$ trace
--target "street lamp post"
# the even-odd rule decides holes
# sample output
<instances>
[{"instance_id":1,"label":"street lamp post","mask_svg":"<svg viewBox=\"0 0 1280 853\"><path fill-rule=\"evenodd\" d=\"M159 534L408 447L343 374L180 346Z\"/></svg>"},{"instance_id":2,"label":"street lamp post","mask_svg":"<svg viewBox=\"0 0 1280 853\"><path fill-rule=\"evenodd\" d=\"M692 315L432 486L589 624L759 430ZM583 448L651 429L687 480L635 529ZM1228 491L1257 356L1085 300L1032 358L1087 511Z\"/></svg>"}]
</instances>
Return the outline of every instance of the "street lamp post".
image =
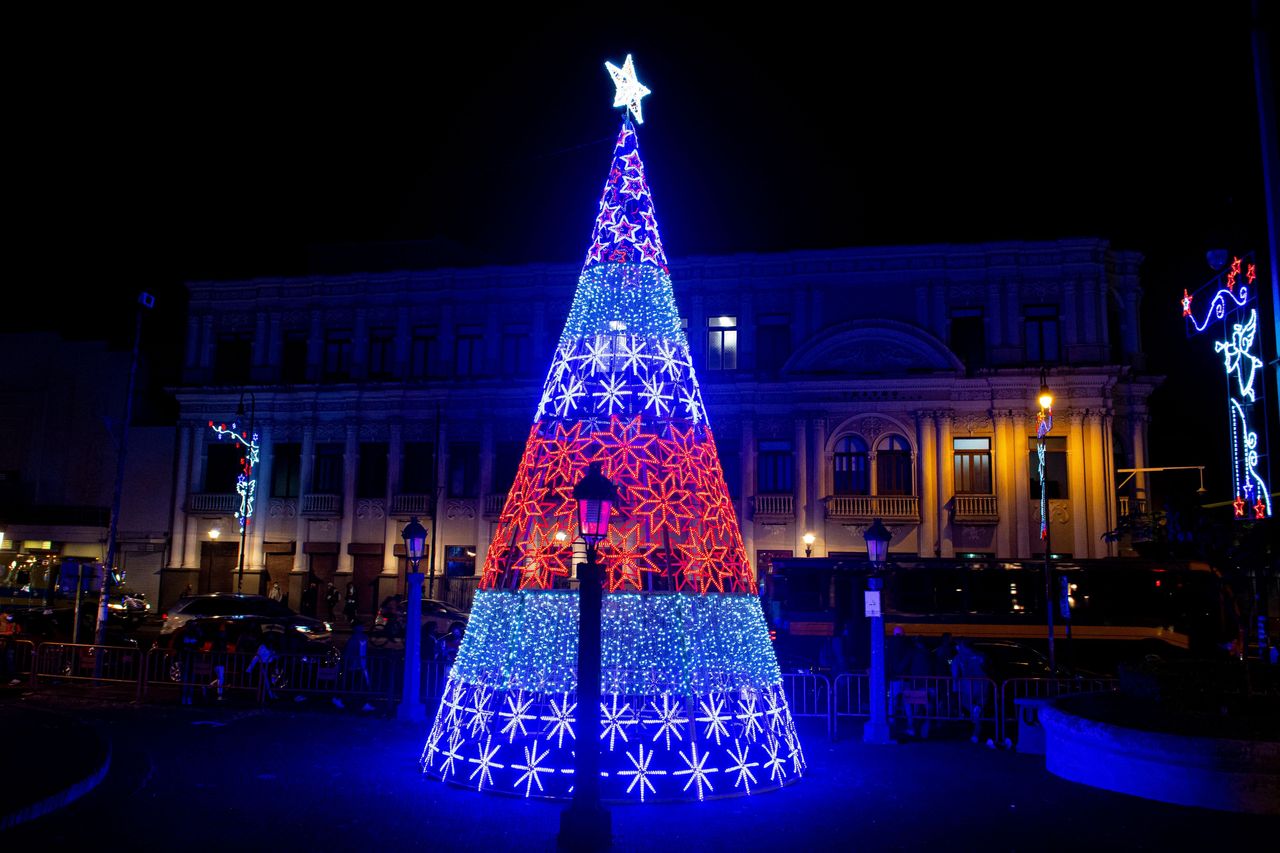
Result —
<instances>
[{"instance_id":1,"label":"street lamp post","mask_svg":"<svg viewBox=\"0 0 1280 853\"><path fill-rule=\"evenodd\" d=\"M397 710L397 717L402 720L420 722L425 720L425 710L420 697L421 657L420 647L423 576L420 570L420 563L424 556L427 532L414 515L402 531L406 553L412 569L406 576L408 607L405 631L405 655L402 699Z\"/></svg>"},{"instance_id":2,"label":"street lamp post","mask_svg":"<svg viewBox=\"0 0 1280 853\"><path fill-rule=\"evenodd\" d=\"M868 589L866 595L866 611L871 623L870 720L864 727L863 737L864 743L879 744L889 744L894 742L891 736L888 715L888 683L886 665L884 626L882 612L883 577L874 575L868 578ZM878 570L884 565L891 534L877 517L863 535L866 540L868 559L874 569Z\"/></svg>"},{"instance_id":3,"label":"street lamp post","mask_svg":"<svg viewBox=\"0 0 1280 853\"><path fill-rule=\"evenodd\" d=\"M243 580L246 557L246 543L248 528L252 515L252 498L254 482L252 478L252 468L257 460L257 436L255 432L256 399L252 391L246 391L241 394L237 409L237 422L241 421L245 418L244 393L249 394L250 404L247 436L251 442L245 449L246 454L244 467L246 480L243 486L249 490L250 499L247 512L242 508L244 515L240 520L240 543L237 582L237 594L243 594Z\"/></svg>"},{"instance_id":4,"label":"street lamp post","mask_svg":"<svg viewBox=\"0 0 1280 853\"><path fill-rule=\"evenodd\" d=\"M574 488L573 495L577 502L580 533L586 544L586 562L579 568L579 604L577 673L578 733L574 764L574 793L572 802L561 814L559 841L562 846L576 850L595 850L608 848L611 837L611 814L600 802L600 720L602 579L597 557L597 545L608 535L609 517L618 497L615 485L600 472L600 463L591 463L589 471Z\"/></svg>"},{"instance_id":5,"label":"street lamp post","mask_svg":"<svg viewBox=\"0 0 1280 853\"><path fill-rule=\"evenodd\" d=\"M803 539L805 547L805 554L806 558L811 557L812 547L816 538L814 534L810 532L804 534Z\"/></svg>"},{"instance_id":6,"label":"street lamp post","mask_svg":"<svg viewBox=\"0 0 1280 853\"><path fill-rule=\"evenodd\" d=\"M1053 424L1053 415L1052 411L1053 395L1047 384L1047 371L1042 368L1040 387L1037 398L1040 408L1038 415L1037 436L1038 469L1041 488L1041 525L1040 536L1044 544L1044 566L1045 606L1047 625L1048 652L1051 674L1056 672L1054 613L1055 600L1051 558L1051 542L1046 479L1046 437Z\"/></svg>"}]
</instances>

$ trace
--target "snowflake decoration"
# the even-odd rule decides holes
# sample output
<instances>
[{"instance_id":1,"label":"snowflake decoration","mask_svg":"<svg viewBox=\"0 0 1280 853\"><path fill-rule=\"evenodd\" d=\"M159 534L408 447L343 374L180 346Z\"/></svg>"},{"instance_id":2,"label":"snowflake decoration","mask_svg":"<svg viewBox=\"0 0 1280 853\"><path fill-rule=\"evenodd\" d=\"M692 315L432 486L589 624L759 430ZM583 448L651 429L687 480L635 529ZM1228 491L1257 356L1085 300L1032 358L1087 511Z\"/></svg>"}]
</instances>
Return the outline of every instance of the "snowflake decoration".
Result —
<instances>
[{"instance_id":1,"label":"snowflake decoration","mask_svg":"<svg viewBox=\"0 0 1280 853\"><path fill-rule=\"evenodd\" d=\"M679 381L682 375L682 370L684 363L677 348L666 341L659 341L655 350L655 358L659 365L659 370L666 373L668 377L674 381Z\"/></svg>"},{"instance_id":2,"label":"snowflake decoration","mask_svg":"<svg viewBox=\"0 0 1280 853\"><path fill-rule=\"evenodd\" d=\"M522 689L514 696L509 693L506 697L508 710L499 712L499 716L508 720L503 726L500 733L509 735L509 743L513 743L515 735L528 736L528 731L525 725L525 721L537 719L528 712L533 703L534 699L524 699Z\"/></svg>"},{"instance_id":3,"label":"snowflake decoration","mask_svg":"<svg viewBox=\"0 0 1280 853\"><path fill-rule=\"evenodd\" d=\"M506 765L496 763L493 760L500 749L500 745L490 748L491 736L486 739L484 747L478 749L478 758L467 759L472 763L478 764L477 768L471 773L469 779L474 779L478 776L477 790L481 790L485 783L492 785L493 781L491 770L494 768L501 769Z\"/></svg>"},{"instance_id":4,"label":"snowflake decoration","mask_svg":"<svg viewBox=\"0 0 1280 853\"><path fill-rule=\"evenodd\" d=\"M599 399L595 406L596 410L606 409L609 415L613 416L615 406L622 412L626 407L625 401L621 398L631 396L632 392L628 387L621 373L611 373L606 379L598 383L601 390L592 394L592 396Z\"/></svg>"},{"instance_id":5,"label":"snowflake decoration","mask_svg":"<svg viewBox=\"0 0 1280 853\"><path fill-rule=\"evenodd\" d=\"M764 763L764 767L770 770L770 780L781 783L786 778L785 759L779 756L780 744L776 738L770 736L765 743L765 749L769 759Z\"/></svg>"},{"instance_id":6,"label":"snowflake decoration","mask_svg":"<svg viewBox=\"0 0 1280 853\"><path fill-rule=\"evenodd\" d=\"M737 773L738 777L734 784L735 789L742 785L746 793L750 794L750 784L757 781L750 768L759 766L759 762L747 762L748 748L742 745L739 741L735 740L733 749L728 752L732 763L724 771L728 773Z\"/></svg>"},{"instance_id":7,"label":"snowflake decoration","mask_svg":"<svg viewBox=\"0 0 1280 853\"><path fill-rule=\"evenodd\" d=\"M786 743L788 751L788 758L792 763L792 772L798 776L806 765L805 764L798 737L795 731L794 724L788 727L786 735Z\"/></svg>"},{"instance_id":8,"label":"snowflake decoration","mask_svg":"<svg viewBox=\"0 0 1280 853\"><path fill-rule=\"evenodd\" d=\"M630 709L629 703L625 703L621 709L618 708L618 697L615 693L612 697L611 709L601 702L600 706L603 716L603 727L599 737L602 741L608 735L610 751L613 751L616 738L621 737L625 744L628 740L625 728L637 723Z\"/></svg>"},{"instance_id":9,"label":"snowflake decoration","mask_svg":"<svg viewBox=\"0 0 1280 853\"><path fill-rule=\"evenodd\" d=\"M443 752L443 757L440 769L443 778L455 773L457 764L463 763L464 760L458 749L462 746L462 738L460 730L455 728L451 734L448 744L448 748Z\"/></svg>"},{"instance_id":10,"label":"snowflake decoration","mask_svg":"<svg viewBox=\"0 0 1280 853\"><path fill-rule=\"evenodd\" d=\"M672 394L664 394L665 384L660 381L659 374L656 373L643 381L643 390L637 393L644 401L644 407L646 411L652 408L656 416L661 417L669 413L673 398Z\"/></svg>"},{"instance_id":11,"label":"snowflake decoration","mask_svg":"<svg viewBox=\"0 0 1280 853\"><path fill-rule=\"evenodd\" d=\"M437 714L430 732L419 763L422 764L424 771L430 768L434 760L435 753L439 751L439 742L443 736L444 732L443 721L441 715Z\"/></svg>"},{"instance_id":12,"label":"snowflake decoration","mask_svg":"<svg viewBox=\"0 0 1280 853\"><path fill-rule=\"evenodd\" d=\"M716 768L706 768L707 754L699 756L696 743L692 743L690 751L692 758L685 755L684 751L679 752L680 757L685 763L687 769L675 771L672 775L686 775L690 777L682 790L687 792L691 784L696 786L697 794L700 801L704 799L703 788L704 784L708 790L715 792L707 774L720 771Z\"/></svg>"},{"instance_id":13,"label":"snowflake decoration","mask_svg":"<svg viewBox=\"0 0 1280 853\"><path fill-rule=\"evenodd\" d=\"M743 727L743 734L749 741L754 741L757 735L763 733L763 727L760 721L763 714L758 707L758 695L754 692L748 692L746 699L738 701L739 712L736 716Z\"/></svg>"},{"instance_id":14,"label":"snowflake decoration","mask_svg":"<svg viewBox=\"0 0 1280 853\"><path fill-rule=\"evenodd\" d=\"M466 709L470 716L467 725L471 737L477 737L487 731L493 711L488 707L491 693L490 688L481 685L472 693L472 704Z\"/></svg>"},{"instance_id":15,"label":"snowflake decoration","mask_svg":"<svg viewBox=\"0 0 1280 853\"><path fill-rule=\"evenodd\" d=\"M652 770L649 766L655 753L651 749L646 756L645 747L642 743L638 745L638 757L630 753L625 753L635 768L634 770L621 770L616 773L620 776L634 776L626 791L629 795L639 784L639 793L642 804L645 798L645 788L647 787L650 793L656 793L656 789L648 777L658 775L668 775L662 770Z\"/></svg>"},{"instance_id":16,"label":"snowflake decoration","mask_svg":"<svg viewBox=\"0 0 1280 853\"><path fill-rule=\"evenodd\" d=\"M570 411L576 411L579 399L585 396L586 392L582 382L577 376L573 376L567 384L561 384L555 399L555 410L557 415L566 418Z\"/></svg>"},{"instance_id":17,"label":"snowflake decoration","mask_svg":"<svg viewBox=\"0 0 1280 853\"><path fill-rule=\"evenodd\" d=\"M784 730L787 707L784 699L780 701L780 695L771 688L765 695L767 704L766 713L770 721L770 730Z\"/></svg>"},{"instance_id":18,"label":"snowflake decoration","mask_svg":"<svg viewBox=\"0 0 1280 853\"><path fill-rule=\"evenodd\" d=\"M543 773L554 773L553 769L540 766L540 762L547 758L550 753L549 749L540 755L538 753L538 746L536 742L532 745L532 752L530 746L524 746L525 764L511 764L512 770L520 770L525 771L512 786L517 789L523 782L526 786L526 797L530 797L532 785L536 784L541 792L545 791L538 774Z\"/></svg>"},{"instance_id":19,"label":"snowflake decoration","mask_svg":"<svg viewBox=\"0 0 1280 853\"><path fill-rule=\"evenodd\" d=\"M722 713L725 702L723 696L712 696L709 704L706 700L699 702L705 715L696 718L698 722L708 723L704 731L704 738L709 739L714 737L716 744L720 745L722 736L727 738L729 733L726 724L733 717Z\"/></svg>"},{"instance_id":20,"label":"snowflake decoration","mask_svg":"<svg viewBox=\"0 0 1280 853\"><path fill-rule=\"evenodd\" d=\"M576 702L570 704L568 693L563 693L563 704L557 704L555 699L550 700L551 714L542 716L539 719L553 723L547 735L547 741L556 736L558 749L563 746L563 737L565 732L576 741L576 736L573 730L575 719L572 715L577 706Z\"/></svg>"},{"instance_id":21,"label":"snowflake decoration","mask_svg":"<svg viewBox=\"0 0 1280 853\"><path fill-rule=\"evenodd\" d=\"M688 722L688 719L680 715L680 709L678 705L672 705L670 693L662 693L662 709L657 706L656 700L649 703L655 715L649 722L659 728L652 738L654 742L665 735L666 748L670 750L670 738L673 733L678 741L682 741L681 727Z\"/></svg>"},{"instance_id":22,"label":"snowflake decoration","mask_svg":"<svg viewBox=\"0 0 1280 853\"><path fill-rule=\"evenodd\" d=\"M583 364L584 368L589 369L591 375L602 374L610 372L613 355L613 343L609 336L599 335L595 339L585 342L583 354L578 357Z\"/></svg>"},{"instance_id":23,"label":"snowflake decoration","mask_svg":"<svg viewBox=\"0 0 1280 853\"><path fill-rule=\"evenodd\" d=\"M679 394L681 403L685 406L687 415L694 424L700 423L703 419L702 403L696 386L691 388L681 388Z\"/></svg>"},{"instance_id":24,"label":"snowflake decoration","mask_svg":"<svg viewBox=\"0 0 1280 853\"><path fill-rule=\"evenodd\" d=\"M644 367L644 360L648 357L644 352L646 344L644 340L636 336L620 336L615 347L615 357L621 360L621 369L638 372Z\"/></svg>"}]
</instances>

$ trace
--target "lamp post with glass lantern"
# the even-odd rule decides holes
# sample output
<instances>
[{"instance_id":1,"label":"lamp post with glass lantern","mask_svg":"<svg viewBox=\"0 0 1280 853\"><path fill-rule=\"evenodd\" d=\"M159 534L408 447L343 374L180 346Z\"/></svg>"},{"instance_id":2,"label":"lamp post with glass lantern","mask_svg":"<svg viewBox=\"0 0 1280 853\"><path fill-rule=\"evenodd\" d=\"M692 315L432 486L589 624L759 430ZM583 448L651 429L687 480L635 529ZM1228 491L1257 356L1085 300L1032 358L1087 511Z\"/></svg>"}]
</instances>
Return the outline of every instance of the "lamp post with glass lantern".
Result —
<instances>
[{"instance_id":1,"label":"lamp post with glass lantern","mask_svg":"<svg viewBox=\"0 0 1280 853\"><path fill-rule=\"evenodd\" d=\"M591 463L588 472L574 488L573 496L577 503L580 534L586 544L586 562L579 567L579 605L577 679L578 727L574 764L574 793L572 802L561 814L559 839L562 845L574 849L601 849L608 846L611 835L611 814L600 802L600 717L602 580L597 557L597 544L607 537L611 511L618 498L615 485L601 473L600 463Z\"/></svg>"},{"instance_id":2,"label":"lamp post with glass lantern","mask_svg":"<svg viewBox=\"0 0 1280 853\"><path fill-rule=\"evenodd\" d=\"M1053 424L1053 415L1052 411L1053 395L1047 384L1047 370L1041 369L1040 386L1037 398L1040 408L1038 415L1037 436L1038 470L1041 488L1041 525L1040 536L1044 544L1044 564L1045 606L1047 625L1048 653L1051 673L1056 674L1055 635L1053 610L1056 604L1051 563L1051 545L1046 476L1046 437Z\"/></svg>"},{"instance_id":3,"label":"lamp post with glass lantern","mask_svg":"<svg viewBox=\"0 0 1280 853\"><path fill-rule=\"evenodd\" d=\"M891 736L888 715L888 684L885 654L885 636L882 612L883 578L877 573L884 565L891 536L889 531L877 517L863 535L866 541L868 558L874 573L868 577L868 589L866 595L866 613L871 623L870 720L864 727L863 742L875 744L888 744L894 742Z\"/></svg>"},{"instance_id":4,"label":"lamp post with glass lantern","mask_svg":"<svg viewBox=\"0 0 1280 853\"><path fill-rule=\"evenodd\" d=\"M425 709L420 698L421 656L421 611L423 576L420 570L420 563L424 556L427 532L414 515L402 531L406 553L412 569L407 575L407 609L405 633L405 655L402 699L397 710L398 719L416 722L425 721Z\"/></svg>"}]
</instances>

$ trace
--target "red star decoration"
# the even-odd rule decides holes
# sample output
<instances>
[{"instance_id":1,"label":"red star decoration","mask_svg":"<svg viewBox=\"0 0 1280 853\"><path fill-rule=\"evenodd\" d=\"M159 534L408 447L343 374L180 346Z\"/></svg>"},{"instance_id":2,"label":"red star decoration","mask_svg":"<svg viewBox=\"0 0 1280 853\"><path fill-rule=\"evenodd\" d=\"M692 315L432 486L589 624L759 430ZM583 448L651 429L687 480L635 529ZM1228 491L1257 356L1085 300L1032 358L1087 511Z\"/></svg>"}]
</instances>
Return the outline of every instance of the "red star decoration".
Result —
<instances>
[{"instance_id":1,"label":"red star decoration","mask_svg":"<svg viewBox=\"0 0 1280 853\"><path fill-rule=\"evenodd\" d=\"M637 523L624 531L614 528L608 541L600 547L608 580L608 592L614 592L626 588L641 590L643 573L657 573L661 570L652 559L659 546L642 542L642 526Z\"/></svg>"},{"instance_id":2,"label":"red star decoration","mask_svg":"<svg viewBox=\"0 0 1280 853\"><path fill-rule=\"evenodd\" d=\"M628 259L628 252L626 248L618 248L610 253L609 259L611 262L626 263Z\"/></svg>"},{"instance_id":3,"label":"red star decoration","mask_svg":"<svg viewBox=\"0 0 1280 853\"><path fill-rule=\"evenodd\" d=\"M1233 292L1235 284L1236 284L1237 272L1234 270L1228 273L1226 285L1229 291Z\"/></svg>"},{"instance_id":4,"label":"red star decoration","mask_svg":"<svg viewBox=\"0 0 1280 853\"><path fill-rule=\"evenodd\" d=\"M556 423L554 437L543 442L544 455L540 465L544 475L543 482L548 483L558 480L576 483L586 469L590 460L584 452L591 441L590 437L581 436L582 422L575 422L567 431L562 423Z\"/></svg>"},{"instance_id":5,"label":"red star decoration","mask_svg":"<svg viewBox=\"0 0 1280 853\"><path fill-rule=\"evenodd\" d=\"M1260 497L1254 506L1255 518L1260 519L1266 518L1266 505Z\"/></svg>"},{"instance_id":6,"label":"red star decoration","mask_svg":"<svg viewBox=\"0 0 1280 853\"><path fill-rule=\"evenodd\" d=\"M1238 495L1233 502L1235 517L1243 517L1244 515L1246 505L1242 496Z\"/></svg>"},{"instance_id":7,"label":"red star decoration","mask_svg":"<svg viewBox=\"0 0 1280 853\"><path fill-rule=\"evenodd\" d=\"M643 172L643 163L637 151L633 151L628 154L624 155L620 158L624 165L626 170Z\"/></svg>"},{"instance_id":8,"label":"red star decoration","mask_svg":"<svg viewBox=\"0 0 1280 853\"><path fill-rule=\"evenodd\" d=\"M571 548L569 536L557 523L546 528L535 525L530 541L524 547L524 562L521 568L519 589L550 589L554 575L568 577L569 571L568 563L571 556ZM556 533L565 533L565 539L556 540Z\"/></svg>"},{"instance_id":9,"label":"red star decoration","mask_svg":"<svg viewBox=\"0 0 1280 853\"><path fill-rule=\"evenodd\" d=\"M616 240L621 241L634 242L635 233L640 227L639 223L631 223L624 214L618 221L607 229L614 234Z\"/></svg>"},{"instance_id":10,"label":"red star decoration","mask_svg":"<svg viewBox=\"0 0 1280 853\"><path fill-rule=\"evenodd\" d=\"M1183 311L1182 312L1182 316L1186 317L1191 315L1191 311L1190 307L1192 302L1193 297L1184 288L1184 295L1181 301Z\"/></svg>"},{"instance_id":11,"label":"red star decoration","mask_svg":"<svg viewBox=\"0 0 1280 853\"><path fill-rule=\"evenodd\" d=\"M651 448L658 440L656 435L641 430L641 418L637 416L626 422L616 416L612 416L609 431L593 433L593 439L600 445L600 451L595 460L604 463L605 474L612 479L629 478L633 480L640 480L642 467L658 463Z\"/></svg>"},{"instance_id":12,"label":"red star decoration","mask_svg":"<svg viewBox=\"0 0 1280 853\"><path fill-rule=\"evenodd\" d=\"M1256 266L1253 264L1249 264L1247 268L1246 277L1248 283L1251 284L1256 280Z\"/></svg>"},{"instance_id":13,"label":"red star decoration","mask_svg":"<svg viewBox=\"0 0 1280 853\"><path fill-rule=\"evenodd\" d=\"M648 486L637 486L635 490L639 499L634 510L634 515L645 519L652 537L657 538L664 529L675 535L681 535L681 519L689 519L693 517L689 504L690 492L680 487L673 472L661 478L651 475Z\"/></svg>"},{"instance_id":14,"label":"red star decoration","mask_svg":"<svg viewBox=\"0 0 1280 853\"><path fill-rule=\"evenodd\" d=\"M727 549L721 545L714 531L709 528L700 534L691 534L687 542L677 545L675 549L683 555L684 562L682 574L683 585L696 589L701 594L707 594L713 585L720 594L724 592L724 580L723 563Z\"/></svg>"}]
</instances>

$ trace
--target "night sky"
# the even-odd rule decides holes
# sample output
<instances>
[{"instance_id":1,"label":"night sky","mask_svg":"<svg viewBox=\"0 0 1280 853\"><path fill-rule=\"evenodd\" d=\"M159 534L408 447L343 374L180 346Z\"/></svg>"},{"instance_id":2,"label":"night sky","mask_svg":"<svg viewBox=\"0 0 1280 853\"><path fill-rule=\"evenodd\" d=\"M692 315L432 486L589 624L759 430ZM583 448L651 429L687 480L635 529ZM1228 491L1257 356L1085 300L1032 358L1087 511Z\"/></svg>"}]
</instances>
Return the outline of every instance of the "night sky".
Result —
<instances>
[{"instance_id":1,"label":"night sky","mask_svg":"<svg viewBox=\"0 0 1280 853\"><path fill-rule=\"evenodd\" d=\"M182 339L183 281L429 265L580 261L619 120L603 61L634 54L639 79L651 88L640 139L678 291L681 255L826 247L1096 236L1144 253L1145 335L1154 371L1172 376L1157 398L1153 464L1210 464L1209 452L1183 447L1196 381L1222 381L1210 345L1183 341L1176 297L1209 279L1203 253L1212 244L1264 251L1265 218L1246 3L1194 3L1187 12L1166 4L1025 4L998 8L905 6L901 13L858 11L839 17L745 17L738 6L700 17L641 4L598 4L571 11L511 17L494 10L460 23L455 13L379 19L156 18L42 21L22 30L27 64L10 79L10 228L25 282L10 281L6 328L57 327L79 335L126 330L136 289L152 289L161 301L148 336L156 354ZM415 245L349 252L348 243L415 241Z\"/></svg>"}]
</instances>

